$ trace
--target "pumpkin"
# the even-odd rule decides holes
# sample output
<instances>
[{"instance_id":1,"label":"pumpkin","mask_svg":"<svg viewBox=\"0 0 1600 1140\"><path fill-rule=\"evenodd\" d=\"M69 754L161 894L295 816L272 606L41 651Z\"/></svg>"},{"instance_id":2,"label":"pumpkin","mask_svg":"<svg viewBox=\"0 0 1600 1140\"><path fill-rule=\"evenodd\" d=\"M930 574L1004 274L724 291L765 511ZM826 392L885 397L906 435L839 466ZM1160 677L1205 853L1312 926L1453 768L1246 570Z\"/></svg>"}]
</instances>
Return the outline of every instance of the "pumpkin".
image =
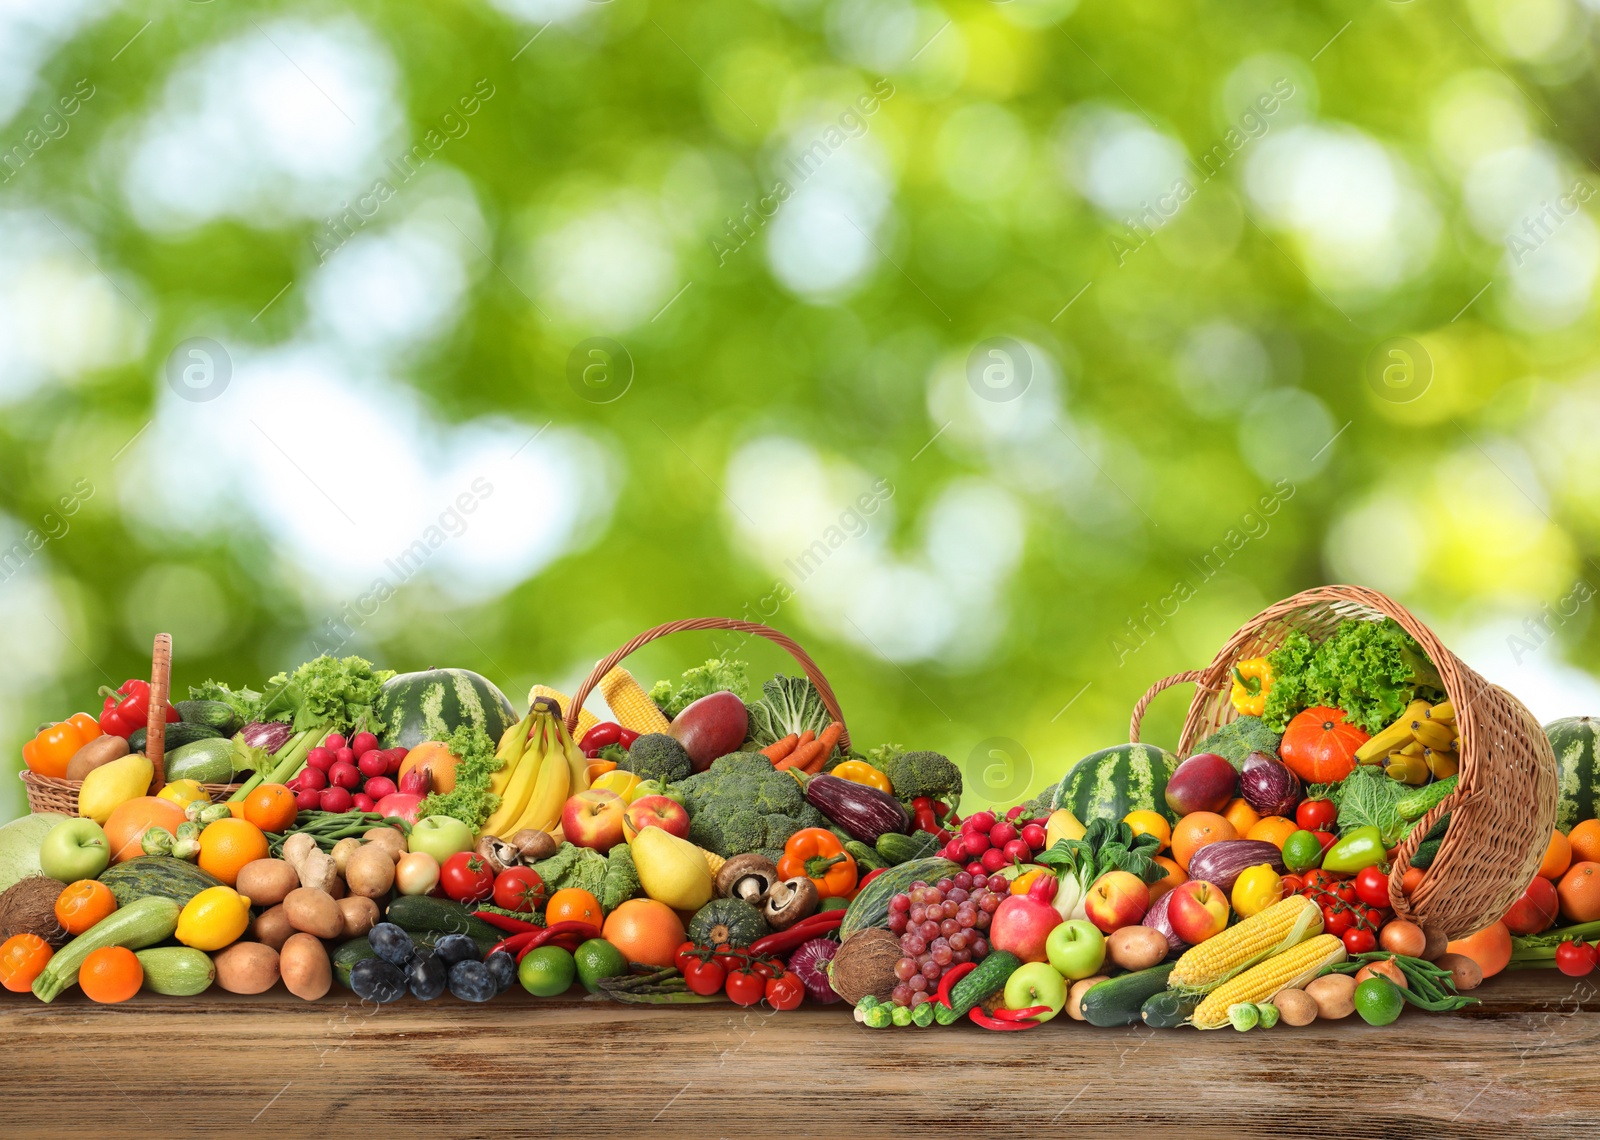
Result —
<instances>
[{"instance_id":1,"label":"pumpkin","mask_svg":"<svg viewBox=\"0 0 1600 1140\"><path fill-rule=\"evenodd\" d=\"M1303 710L1289 722L1279 746L1279 754L1284 764L1308 784L1337 783L1350 774L1356 766L1355 753L1370 737L1358 726L1347 721L1346 715L1341 709L1319 706Z\"/></svg>"}]
</instances>

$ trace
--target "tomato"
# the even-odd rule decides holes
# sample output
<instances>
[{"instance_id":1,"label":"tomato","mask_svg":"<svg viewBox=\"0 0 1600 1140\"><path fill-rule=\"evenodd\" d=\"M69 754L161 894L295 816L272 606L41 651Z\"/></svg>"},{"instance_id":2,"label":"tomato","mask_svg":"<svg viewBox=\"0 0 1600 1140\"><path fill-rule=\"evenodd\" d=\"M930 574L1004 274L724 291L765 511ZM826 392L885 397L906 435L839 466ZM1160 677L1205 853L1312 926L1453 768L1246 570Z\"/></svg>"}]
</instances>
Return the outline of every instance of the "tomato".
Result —
<instances>
[{"instance_id":1,"label":"tomato","mask_svg":"<svg viewBox=\"0 0 1600 1140\"><path fill-rule=\"evenodd\" d=\"M1363 903L1375 908L1385 908L1389 907L1388 875L1378 866L1368 866L1357 872L1354 881L1356 894Z\"/></svg>"},{"instance_id":2,"label":"tomato","mask_svg":"<svg viewBox=\"0 0 1600 1140\"><path fill-rule=\"evenodd\" d=\"M546 901L547 892L541 877L529 867L512 867L504 870L494 878L493 897L495 905L507 911L530 912Z\"/></svg>"},{"instance_id":3,"label":"tomato","mask_svg":"<svg viewBox=\"0 0 1600 1140\"><path fill-rule=\"evenodd\" d=\"M682 943L674 953L674 964L682 973L687 974L691 963L700 959L700 948L693 941L689 940Z\"/></svg>"},{"instance_id":4,"label":"tomato","mask_svg":"<svg viewBox=\"0 0 1600 1140\"><path fill-rule=\"evenodd\" d=\"M1332 873L1318 868L1307 873L1304 877L1304 889L1312 897L1325 894L1338 882L1338 878Z\"/></svg>"},{"instance_id":5,"label":"tomato","mask_svg":"<svg viewBox=\"0 0 1600 1140\"><path fill-rule=\"evenodd\" d=\"M728 977L727 972L721 964L713 958L708 960L694 959L681 968L688 988L693 993L704 996L714 995L722 990Z\"/></svg>"},{"instance_id":6,"label":"tomato","mask_svg":"<svg viewBox=\"0 0 1600 1140\"><path fill-rule=\"evenodd\" d=\"M1356 890L1352 881L1344 880L1333 884L1329 891L1332 896L1348 906L1353 906L1357 901Z\"/></svg>"},{"instance_id":7,"label":"tomato","mask_svg":"<svg viewBox=\"0 0 1600 1140\"><path fill-rule=\"evenodd\" d=\"M727 974L725 989L728 997L737 1004L744 1006L751 1006L761 1001L765 993L766 980L751 970L737 970Z\"/></svg>"},{"instance_id":8,"label":"tomato","mask_svg":"<svg viewBox=\"0 0 1600 1140\"><path fill-rule=\"evenodd\" d=\"M1385 923L1389 913L1386 908L1381 910L1376 908L1368 907L1358 909L1358 920L1364 928L1377 932Z\"/></svg>"},{"instance_id":9,"label":"tomato","mask_svg":"<svg viewBox=\"0 0 1600 1140\"><path fill-rule=\"evenodd\" d=\"M776 964L770 959L756 959L749 962L749 968L764 979L771 979L783 972L782 964Z\"/></svg>"},{"instance_id":10,"label":"tomato","mask_svg":"<svg viewBox=\"0 0 1600 1140\"><path fill-rule=\"evenodd\" d=\"M1325 799L1303 800L1296 810L1295 819L1299 827L1308 831L1322 831L1333 825L1337 818L1338 810L1333 801Z\"/></svg>"},{"instance_id":11,"label":"tomato","mask_svg":"<svg viewBox=\"0 0 1600 1140\"><path fill-rule=\"evenodd\" d=\"M775 1009L782 1011L792 1010L801 1004L805 995L805 987L797 975L786 970L765 982L764 996L767 1003Z\"/></svg>"},{"instance_id":12,"label":"tomato","mask_svg":"<svg viewBox=\"0 0 1600 1140\"><path fill-rule=\"evenodd\" d=\"M1335 903L1323 904L1322 910L1324 919L1324 933L1332 934L1337 937L1341 937L1355 925L1355 916L1350 910Z\"/></svg>"},{"instance_id":13,"label":"tomato","mask_svg":"<svg viewBox=\"0 0 1600 1140\"><path fill-rule=\"evenodd\" d=\"M1597 950L1593 944L1580 941L1567 941L1559 944L1556 951L1555 959L1557 967L1566 975L1574 977L1584 977L1595 969L1597 962Z\"/></svg>"},{"instance_id":14,"label":"tomato","mask_svg":"<svg viewBox=\"0 0 1600 1140\"><path fill-rule=\"evenodd\" d=\"M494 893L496 878L489 866L481 857L472 852L458 852L447 859L441 868L440 883L447 896L459 902L477 902L487 899Z\"/></svg>"},{"instance_id":15,"label":"tomato","mask_svg":"<svg viewBox=\"0 0 1600 1140\"><path fill-rule=\"evenodd\" d=\"M734 949L730 944L724 943L718 945L715 949L715 958L730 974L747 964L747 956L741 951Z\"/></svg>"},{"instance_id":16,"label":"tomato","mask_svg":"<svg viewBox=\"0 0 1600 1140\"><path fill-rule=\"evenodd\" d=\"M1347 951L1351 954L1360 954L1370 952L1376 948L1376 939L1372 931L1364 928L1352 928L1345 931L1342 936L1342 940Z\"/></svg>"},{"instance_id":17,"label":"tomato","mask_svg":"<svg viewBox=\"0 0 1600 1140\"><path fill-rule=\"evenodd\" d=\"M1294 894L1300 893L1304 884L1301 876L1290 874L1282 875L1283 891L1284 897Z\"/></svg>"}]
</instances>

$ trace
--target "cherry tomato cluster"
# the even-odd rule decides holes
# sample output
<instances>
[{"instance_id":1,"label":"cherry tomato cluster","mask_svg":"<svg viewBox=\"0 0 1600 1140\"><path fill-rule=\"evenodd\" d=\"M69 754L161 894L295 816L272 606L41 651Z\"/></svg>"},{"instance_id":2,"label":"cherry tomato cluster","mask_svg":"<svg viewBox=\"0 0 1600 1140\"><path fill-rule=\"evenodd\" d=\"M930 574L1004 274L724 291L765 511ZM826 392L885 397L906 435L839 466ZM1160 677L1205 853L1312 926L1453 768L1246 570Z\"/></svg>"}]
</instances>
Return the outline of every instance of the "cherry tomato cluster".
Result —
<instances>
[{"instance_id":1,"label":"cherry tomato cluster","mask_svg":"<svg viewBox=\"0 0 1600 1140\"><path fill-rule=\"evenodd\" d=\"M714 948L684 941L675 952L674 963L683 975L688 989L694 993L709 996L722 992L735 1003L744 1006L752 1006L765 1000L774 1010L787 1011L798 1007L804 999L805 988L798 975L787 969L781 959L768 955L754 955L745 950L722 944Z\"/></svg>"},{"instance_id":2,"label":"cherry tomato cluster","mask_svg":"<svg viewBox=\"0 0 1600 1140\"><path fill-rule=\"evenodd\" d=\"M1365 953L1376 949L1378 932L1393 914L1389 908L1387 875L1379 866L1365 868L1353 877L1345 877L1320 869L1312 870L1299 880L1298 893L1313 900L1321 908L1324 932L1340 937L1351 954Z\"/></svg>"}]
</instances>

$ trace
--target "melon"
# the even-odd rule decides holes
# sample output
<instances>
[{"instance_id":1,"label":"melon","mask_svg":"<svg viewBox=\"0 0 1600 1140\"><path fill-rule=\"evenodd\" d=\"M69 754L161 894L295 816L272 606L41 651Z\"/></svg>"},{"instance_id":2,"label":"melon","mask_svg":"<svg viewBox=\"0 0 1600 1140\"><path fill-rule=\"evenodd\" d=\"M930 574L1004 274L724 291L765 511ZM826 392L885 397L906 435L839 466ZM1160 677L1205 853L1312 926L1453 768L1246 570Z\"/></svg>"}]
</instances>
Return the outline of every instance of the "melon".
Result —
<instances>
[{"instance_id":1,"label":"melon","mask_svg":"<svg viewBox=\"0 0 1600 1140\"><path fill-rule=\"evenodd\" d=\"M495 745L518 718L504 693L488 679L470 670L447 668L413 672L396 676L383 683L375 710L387 727L379 742L384 748L401 747L412 749L425 741L442 741L458 728L468 725L486 732Z\"/></svg>"},{"instance_id":2,"label":"melon","mask_svg":"<svg viewBox=\"0 0 1600 1140\"><path fill-rule=\"evenodd\" d=\"M1600 815L1600 763L1597 759L1597 745L1600 741L1600 717L1579 716L1554 721L1543 727L1554 752L1557 767L1558 799L1557 828L1564 833L1577 824Z\"/></svg>"},{"instance_id":3,"label":"melon","mask_svg":"<svg viewBox=\"0 0 1600 1140\"><path fill-rule=\"evenodd\" d=\"M1165 799L1166 785L1180 763L1174 754L1148 744L1124 744L1098 751L1078 761L1056 788L1051 809L1067 808L1085 825L1095 819L1121 821L1130 811L1147 810L1171 818Z\"/></svg>"}]
</instances>

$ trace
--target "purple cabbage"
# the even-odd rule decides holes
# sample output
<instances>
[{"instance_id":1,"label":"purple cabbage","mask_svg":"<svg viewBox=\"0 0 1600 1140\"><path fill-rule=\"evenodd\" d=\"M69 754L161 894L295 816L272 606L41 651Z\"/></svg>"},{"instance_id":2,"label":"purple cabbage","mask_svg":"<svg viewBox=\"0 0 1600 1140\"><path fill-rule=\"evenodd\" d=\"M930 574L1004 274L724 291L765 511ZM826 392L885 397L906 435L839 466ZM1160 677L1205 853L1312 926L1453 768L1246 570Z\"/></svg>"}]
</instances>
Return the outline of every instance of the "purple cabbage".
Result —
<instances>
[{"instance_id":1,"label":"purple cabbage","mask_svg":"<svg viewBox=\"0 0 1600 1140\"><path fill-rule=\"evenodd\" d=\"M270 754L275 753L287 742L292 732L292 727L288 722L274 721L253 723L246 726L240 734L245 744L251 747L263 749Z\"/></svg>"},{"instance_id":2,"label":"purple cabbage","mask_svg":"<svg viewBox=\"0 0 1600 1140\"><path fill-rule=\"evenodd\" d=\"M805 941L792 952L787 965L801 980L811 1001L826 1004L841 1000L840 996L833 988L827 972L828 965L841 945L830 938L820 937Z\"/></svg>"},{"instance_id":3,"label":"purple cabbage","mask_svg":"<svg viewBox=\"0 0 1600 1140\"><path fill-rule=\"evenodd\" d=\"M1242 797L1262 816L1279 816L1292 817L1303 796L1303 787L1300 778L1281 761L1264 752L1257 751L1249 754L1242 764L1239 779Z\"/></svg>"}]
</instances>

